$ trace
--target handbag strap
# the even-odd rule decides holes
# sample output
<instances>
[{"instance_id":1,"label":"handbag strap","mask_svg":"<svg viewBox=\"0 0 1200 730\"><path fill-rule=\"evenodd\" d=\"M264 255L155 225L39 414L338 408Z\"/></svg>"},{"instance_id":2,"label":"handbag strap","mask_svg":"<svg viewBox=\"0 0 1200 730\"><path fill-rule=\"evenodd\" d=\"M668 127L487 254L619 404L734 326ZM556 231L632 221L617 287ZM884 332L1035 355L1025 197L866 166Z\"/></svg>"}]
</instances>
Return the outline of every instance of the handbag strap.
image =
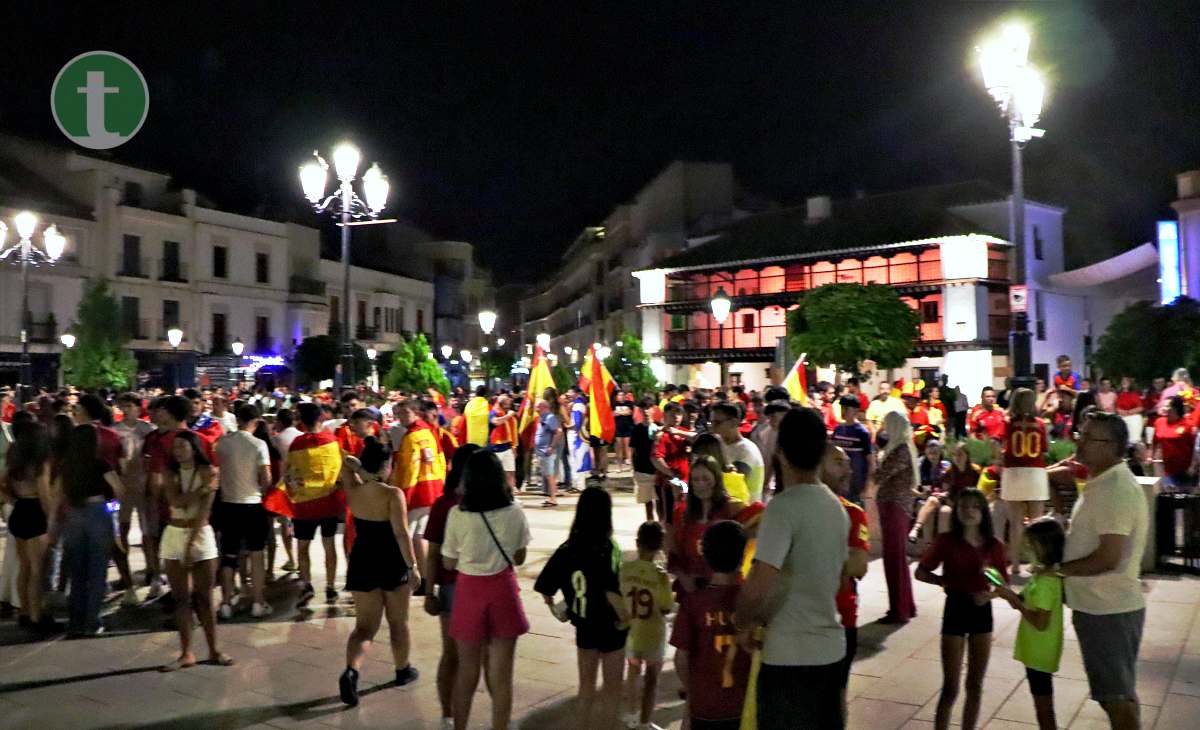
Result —
<instances>
[{"instance_id":1,"label":"handbag strap","mask_svg":"<svg viewBox=\"0 0 1200 730\"><path fill-rule=\"evenodd\" d=\"M513 563L502 546L489 522L486 517L485 513L479 512L480 515L494 543L501 553L510 569L516 569Z\"/></svg>"}]
</instances>

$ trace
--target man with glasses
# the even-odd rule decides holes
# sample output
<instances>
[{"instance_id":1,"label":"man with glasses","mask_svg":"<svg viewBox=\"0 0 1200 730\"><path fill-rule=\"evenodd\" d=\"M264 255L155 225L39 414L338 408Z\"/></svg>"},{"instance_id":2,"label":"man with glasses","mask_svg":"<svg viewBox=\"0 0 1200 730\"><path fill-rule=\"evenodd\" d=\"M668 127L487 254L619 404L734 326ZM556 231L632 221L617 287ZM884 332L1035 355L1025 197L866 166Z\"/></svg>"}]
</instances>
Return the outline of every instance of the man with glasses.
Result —
<instances>
[{"instance_id":1,"label":"man with glasses","mask_svg":"<svg viewBox=\"0 0 1200 730\"><path fill-rule=\"evenodd\" d=\"M1126 423L1114 414L1088 410L1080 427L1077 458L1090 475L1073 509L1060 572L1065 579L1066 602L1073 610L1073 625L1078 638L1092 696L1106 712L1113 728L1138 728L1140 711L1136 691L1136 664L1145 618L1145 603L1139 580L1139 569L1148 531L1148 508L1142 491L1124 459L1128 437Z\"/></svg>"},{"instance_id":2,"label":"man with glasses","mask_svg":"<svg viewBox=\"0 0 1200 730\"><path fill-rule=\"evenodd\" d=\"M764 458L755 443L743 437L739 429L742 419L741 406L728 402L721 402L712 407L710 430L721 439L724 444L729 461L745 476L751 502L763 502L763 488L765 472Z\"/></svg>"}]
</instances>

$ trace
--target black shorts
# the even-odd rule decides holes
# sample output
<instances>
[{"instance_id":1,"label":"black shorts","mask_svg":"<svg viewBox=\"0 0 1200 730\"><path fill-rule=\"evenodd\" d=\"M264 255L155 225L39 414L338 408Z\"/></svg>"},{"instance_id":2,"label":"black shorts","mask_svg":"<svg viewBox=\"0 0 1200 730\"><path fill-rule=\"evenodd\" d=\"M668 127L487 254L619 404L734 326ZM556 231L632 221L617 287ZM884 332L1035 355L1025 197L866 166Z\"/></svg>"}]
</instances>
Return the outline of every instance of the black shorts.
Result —
<instances>
[{"instance_id":1,"label":"black shorts","mask_svg":"<svg viewBox=\"0 0 1200 730\"><path fill-rule=\"evenodd\" d=\"M841 686L844 690L848 685L848 678L850 674L851 666L857 650L857 640L858 632L856 627L845 627L846 655L840 663L841 679Z\"/></svg>"},{"instance_id":2,"label":"black shorts","mask_svg":"<svg viewBox=\"0 0 1200 730\"><path fill-rule=\"evenodd\" d=\"M1053 689L1052 674L1027 667L1026 672L1029 688L1031 695L1035 697L1053 696Z\"/></svg>"},{"instance_id":3,"label":"black shorts","mask_svg":"<svg viewBox=\"0 0 1200 730\"><path fill-rule=\"evenodd\" d=\"M292 518L295 538L301 541L313 541L319 526L322 538L331 538L336 536L339 521L337 516L317 519L306 519Z\"/></svg>"},{"instance_id":4,"label":"black shorts","mask_svg":"<svg viewBox=\"0 0 1200 730\"><path fill-rule=\"evenodd\" d=\"M592 448L597 448L597 449L605 447L609 445L608 442L604 441L598 437L593 435L589 435L589 443Z\"/></svg>"},{"instance_id":5,"label":"black shorts","mask_svg":"<svg viewBox=\"0 0 1200 730\"><path fill-rule=\"evenodd\" d=\"M222 503L221 514L220 550L223 555L232 556L239 554L242 548L250 552L263 551L269 532L269 515L261 503L242 504L234 503Z\"/></svg>"},{"instance_id":6,"label":"black shorts","mask_svg":"<svg viewBox=\"0 0 1200 730\"><path fill-rule=\"evenodd\" d=\"M619 630L610 625L600 625L590 622L576 625L576 644L578 649L596 650L602 653L608 653L616 651L624 651L628 630Z\"/></svg>"},{"instance_id":7,"label":"black shorts","mask_svg":"<svg viewBox=\"0 0 1200 730\"><path fill-rule=\"evenodd\" d=\"M946 593L942 623L941 636L972 636L993 633L993 615L990 601L981 606L976 604L971 593Z\"/></svg>"}]
</instances>

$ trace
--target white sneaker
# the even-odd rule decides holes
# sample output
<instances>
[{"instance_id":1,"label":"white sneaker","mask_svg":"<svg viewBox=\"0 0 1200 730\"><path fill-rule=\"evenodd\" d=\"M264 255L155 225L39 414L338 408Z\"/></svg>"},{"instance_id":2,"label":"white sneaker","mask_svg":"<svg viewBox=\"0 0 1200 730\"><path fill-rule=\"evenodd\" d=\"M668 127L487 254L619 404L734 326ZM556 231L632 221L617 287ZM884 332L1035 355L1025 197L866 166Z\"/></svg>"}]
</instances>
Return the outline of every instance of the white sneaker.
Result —
<instances>
[{"instance_id":1,"label":"white sneaker","mask_svg":"<svg viewBox=\"0 0 1200 730\"><path fill-rule=\"evenodd\" d=\"M442 717L440 725L441 730L454 730L454 723L453 718L447 717Z\"/></svg>"},{"instance_id":2,"label":"white sneaker","mask_svg":"<svg viewBox=\"0 0 1200 730\"><path fill-rule=\"evenodd\" d=\"M222 602L218 609L218 615L221 620L231 620L233 615L233 606L229 603Z\"/></svg>"},{"instance_id":3,"label":"white sneaker","mask_svg":"<svg viewBox=\"0 0 1200 730\"><path fill-rule=\"evenodd\" d=\"M163 590L161 582L157 580L152 580L147 596L147 600L152 600L158 598L163 594Z\"/></svg>"},{"instance_id":4,"label":"white sneaker","mask_svg":"<svg viewBox=\"0 0 1200 730\"><path fill-rule=\"evenodd\" d=\"M640 715L637 713L626 713L622 719L624 727L625 727L629 730L635 730L640 723Z\"/></svg>"},{"instance_id":5,"label":"white sneaker","mask_svg":"<svg viewBox=\"0 0 1200 730\"><path fill-rule=\"evenodd\" d=\"M141 602L137 595L136 590L129 588L124 591L124 595L122 601L122 605L127 607L140 605Z\"/></svg>"},{"instance_id":6,"label":"white sneaker","mask_svg":"<svg viewBox=\"0 0 1200 730\"><path fill-rule=\"evenodd\" d=\"M256 603L252 604L251 613L252 618L263 618L269 616L272 612L272 607L266 603Z\"/></svg>"}]
</instances>

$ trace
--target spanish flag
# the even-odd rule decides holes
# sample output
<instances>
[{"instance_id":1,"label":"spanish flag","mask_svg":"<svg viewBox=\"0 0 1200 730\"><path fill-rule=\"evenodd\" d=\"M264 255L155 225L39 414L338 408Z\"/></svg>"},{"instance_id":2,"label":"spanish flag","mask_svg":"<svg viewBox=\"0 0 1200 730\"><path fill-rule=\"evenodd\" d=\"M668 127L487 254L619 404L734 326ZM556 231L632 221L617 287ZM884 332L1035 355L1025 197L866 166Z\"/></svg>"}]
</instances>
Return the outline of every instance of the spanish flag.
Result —
<instances>
[{"instance_id":1,"label":"spanish flag","mask_svg":"<svg viewBox=\"0 0 1200 730\"><path fill-rule=\"evenodd\" d=\"M490 405L485 397L475 396L469 400L463 411L464 430L462 443L471 443L481 447L486 447L488 440L488 418L490 410Z\"/></svg>"},{"instance_id":2,"label":"spanish flag","mask_svg":"<svg viewBox=\"0 0 1200 730\"><path fill-rule=\"evenodd\" d=\"M806 363L805 359L807 353L802 354L786 377L783 384L792 399L804 405L808 404L806 373L805 368Z\"/></svg>"},{"instance_id":3,"label":"spanish flag","mask_svg":"<svg viewBox=\"0 0 1200 730\"><path fill-rule=\"evenodd\" d=\"M544 352L540 346L535 346L534 356L530 369L529 379L526 390L526 397L522 403L517 421L519 438L523 444L527 447L531 444L535 434L538 417L536 410L536 404L546 389L555 386ZM551 404L552 411L557 412L557 404Z\"/></svg>"},{"instance_id":4,"label":"spanish flag","mask_svg":"<svg viewBox=\"0 0 1200 730\"><path fill-rule=\"evenodd\" d=\"M587 394L589 411L588 416L590 434L607 443L613 443L615 436L615 421L610 398L614 385L611 375L597 355L593 343L585 356L579 383L579 388Z\"/></svg>"},{"instance_id":5,"label":"spanish flag","mask_svg":"<svg viewBox=\"0 0 1200 730\"><path fill-rule=\"evenodd\" d=\"M294 440L287 454L280 488L269 494L265 506L269 511L302 519L317 519L339 516L345 512L344 494L339 490L339 478L342 465L342 452L337 440L332 434L325 432L315 433L303 433Z\"/></svg>"}]
</instances>

